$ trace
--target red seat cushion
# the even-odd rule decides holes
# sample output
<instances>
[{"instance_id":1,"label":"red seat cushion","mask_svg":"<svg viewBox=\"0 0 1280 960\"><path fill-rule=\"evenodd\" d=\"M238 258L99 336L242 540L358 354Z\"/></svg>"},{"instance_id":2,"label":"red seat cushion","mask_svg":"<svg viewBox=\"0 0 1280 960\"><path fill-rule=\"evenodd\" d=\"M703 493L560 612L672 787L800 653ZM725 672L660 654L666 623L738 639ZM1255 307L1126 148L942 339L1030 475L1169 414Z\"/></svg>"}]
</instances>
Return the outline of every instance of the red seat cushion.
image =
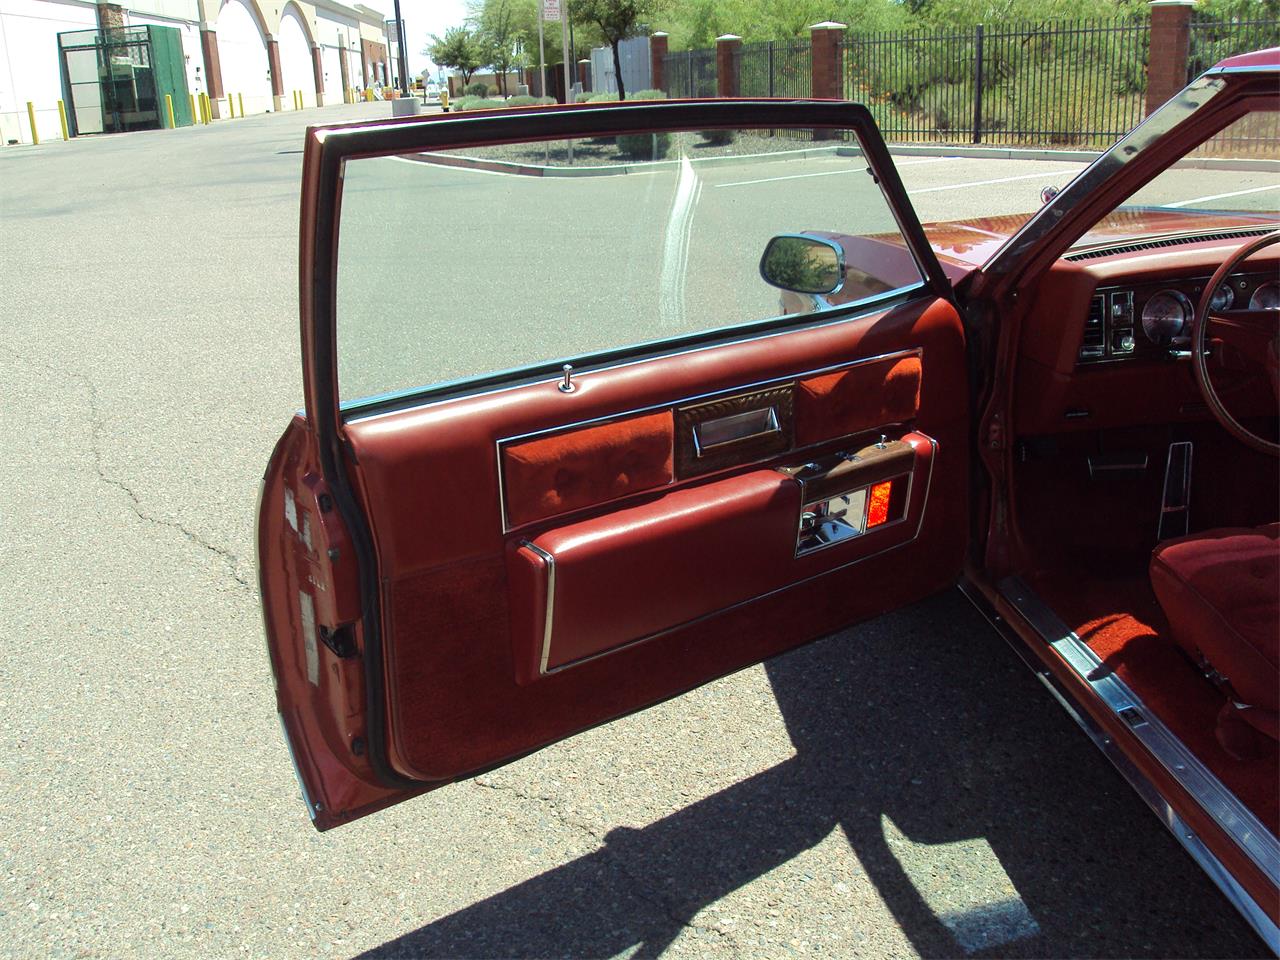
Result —
<instances>
[{"instance_id":1,"label":"red seat cushion","mask_svg":"<svg viewBox=\"0 0 1280 960\"><path fill-rule=\"evenodd\" d=\"M1150 570L1153 588L1170 624L1174 639L1193 656L1202 655L1215 670L1227 678L1241 702L1272 713L1280 708L1280 523L1255 528L1222 528L1170 541L1154 550Z\"/></svg>"}]
</instances>

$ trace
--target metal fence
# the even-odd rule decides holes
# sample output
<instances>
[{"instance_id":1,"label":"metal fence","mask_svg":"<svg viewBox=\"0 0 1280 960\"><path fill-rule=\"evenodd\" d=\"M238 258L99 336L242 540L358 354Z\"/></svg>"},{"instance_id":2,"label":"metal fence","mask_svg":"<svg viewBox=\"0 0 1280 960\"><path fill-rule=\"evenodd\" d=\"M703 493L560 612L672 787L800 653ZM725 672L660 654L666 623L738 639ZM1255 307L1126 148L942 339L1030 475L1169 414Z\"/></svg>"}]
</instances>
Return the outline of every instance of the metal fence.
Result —
<instances>
[{"instance_id":1,"label":"metal fence","mask_svg":"<svg viewBox=\"0 0 1280 960\"><path fill-rule=\"evenodd\" d=\"M1048 144L1085 147L1107 144L1121 137L1143 117L1149 25L1144 21L1051 21L1035 24L978 25L973 30L850 35L842 44L846 97L866 103L888 140Z\"/></svg>"},{"instance_id":2,"label":"metal fence","mask_svg":"<svg viewBox=\"0 0 1280 960\"><path fill-rule=\"evenodd\" d=\"M873 33L849 32L840 43L843 97L867 105L888 141L1046 145L1085 148L1107 147L1145 118L1150 34L1149 18L1139 16L1113 20L1066 20L978 25L972 28ZM743 44L735 53L734 64L742 96L791 98L812 96L812 45L808 39ZM1280 19L1235 19L1200 19L1190 24L1189 80L1226 57L1280 43ZM702 49L668 54L664 61L666 92L673 97L716 97L716 50ZM1251 156L1262 148L1255 145L1238 149Z\"/></svg>"},{"instance_id":3,"label":"metal fence","mask_svg":"<svg viewBox=\"0 0 1280 960\"><path fill-rule=\"evenodd\" d=\"M1187 77L1188 81L1227 57L1259 49L1280 45L1280 19L1253 19L1249 20L1222 18L1194 20L1189 26L1189 51Z\"/></svg>"},{"instance_id":4,"label":"metal fence","mask_svg":"<svg viewBox=\"0 0 1280 960\"><path fill-rule=\"evenodd\" d=\"M740 95L747 97L805 98L811 96L812 76L812 46L809 40L792 40L744 44L736 51L735 66L738 72Z\"/></svg>"},{"instance_id":5,"label":"metal fence","mask_svg":"<svg viewBox=\"0 0 1280 960\"><path fill-rule=\"evenodd\" d=\"M669 54L663 60L666 92L669 97L700 97L713 98L718 95L715 49L698 49Z\"/></svg>"}]
</instances>

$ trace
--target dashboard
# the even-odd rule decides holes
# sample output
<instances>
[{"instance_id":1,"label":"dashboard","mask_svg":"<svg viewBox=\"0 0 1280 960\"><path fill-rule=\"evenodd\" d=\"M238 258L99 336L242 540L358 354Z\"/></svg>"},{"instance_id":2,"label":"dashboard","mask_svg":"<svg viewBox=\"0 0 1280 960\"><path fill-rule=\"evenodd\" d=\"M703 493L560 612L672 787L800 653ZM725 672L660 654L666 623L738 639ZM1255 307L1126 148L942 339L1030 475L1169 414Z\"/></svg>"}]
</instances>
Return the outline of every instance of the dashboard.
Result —
<instances>
[{"instance_id":1,"label":"dashboard","mask_svg":"<svg viewBox=\"0 0 1280 960\"><path fill-rule=\"evenodd\" d=\"M1170 357L1170 349L1186 348L1182 341L1190 334L1195 309L1211 276L1207 274L1199 277L1126 282L1097 288L1090 301L1077 356L1078 365ZM1244 272L1232 275L1214 292L1213 309L1280 309L1280 281L1274 271Z\"/></svg>"}]
</instances>

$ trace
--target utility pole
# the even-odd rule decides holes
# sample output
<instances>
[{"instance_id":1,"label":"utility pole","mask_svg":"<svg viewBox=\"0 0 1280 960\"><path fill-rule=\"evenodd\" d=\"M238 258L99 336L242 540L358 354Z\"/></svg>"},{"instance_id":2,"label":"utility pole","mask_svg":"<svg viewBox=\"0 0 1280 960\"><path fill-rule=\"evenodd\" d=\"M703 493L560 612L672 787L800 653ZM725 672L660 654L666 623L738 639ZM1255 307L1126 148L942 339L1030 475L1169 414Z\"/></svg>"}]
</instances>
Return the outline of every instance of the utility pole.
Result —
<instances>
[{"instance_id":1,"label":"utility pole","mask_svg":"<svg viewBox=\"0 0 1280 960\"><path fill-rule=\"evenodd\" d=\"M400 63L400 86L402 95L407 97L409 93L408 78L407 48L405 36L404 23L401 13L400 0L394 0L394 13L397 29L397 41Z\"/></svg>"}]
</instances>

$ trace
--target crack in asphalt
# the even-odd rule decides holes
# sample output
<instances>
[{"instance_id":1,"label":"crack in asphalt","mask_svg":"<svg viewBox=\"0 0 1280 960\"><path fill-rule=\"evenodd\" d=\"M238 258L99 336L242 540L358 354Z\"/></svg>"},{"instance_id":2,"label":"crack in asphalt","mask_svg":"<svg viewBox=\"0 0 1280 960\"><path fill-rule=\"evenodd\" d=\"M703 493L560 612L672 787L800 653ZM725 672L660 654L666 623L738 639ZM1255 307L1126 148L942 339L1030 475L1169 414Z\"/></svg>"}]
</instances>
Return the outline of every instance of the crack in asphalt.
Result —
<instances>
[{"instance_id":1,"label":"crack in asphalt","mask_svg":"<svg viewBox=\"0 0 1280 960\"><path fill-rule=\"evenodd\" d=\"M177 531L190 542L219 557L227 566L232 577L236 582L252 591L257 589L252 582L240 573L239 568L241 561L238 555L205 539L180 521L154 516L145 510L140 497L127 482L108 474L105 468L101 438L105 425L101 412L97 387L87 375L26 356L6 346L5 350L17 361L41 366L50 371L79 381L85 387L89 411L90 439L89 447L93 458L95 474L101 482L125 494L132 513L140 520Z\"/></svg>"},{"instance_id":2,"label":"crack in asphalt","mask_svg":"<svg viewBox=\"0 0 1280 960\"><path fill-rule=\"evenodd\" d=\"M655 907L680 928L703 934L714 934L725 941L727 945L737 947L737 940L730 932L715 926L708 926L694 922L680 906L666 897L660 892L655 892L644 882L644 878L632 871L622 856L613 855L611 859L629 883L637 897ZM549 807L553 816L563 824L589 837L608 851L607 833L603 833L591 825L573 818L563 811L557 798L545 795L527 793L516 787L497 783L477 777L471 781L476 786L497 792L509 793L521 801L541 803Z\"/></svg>"}]
</instances>

